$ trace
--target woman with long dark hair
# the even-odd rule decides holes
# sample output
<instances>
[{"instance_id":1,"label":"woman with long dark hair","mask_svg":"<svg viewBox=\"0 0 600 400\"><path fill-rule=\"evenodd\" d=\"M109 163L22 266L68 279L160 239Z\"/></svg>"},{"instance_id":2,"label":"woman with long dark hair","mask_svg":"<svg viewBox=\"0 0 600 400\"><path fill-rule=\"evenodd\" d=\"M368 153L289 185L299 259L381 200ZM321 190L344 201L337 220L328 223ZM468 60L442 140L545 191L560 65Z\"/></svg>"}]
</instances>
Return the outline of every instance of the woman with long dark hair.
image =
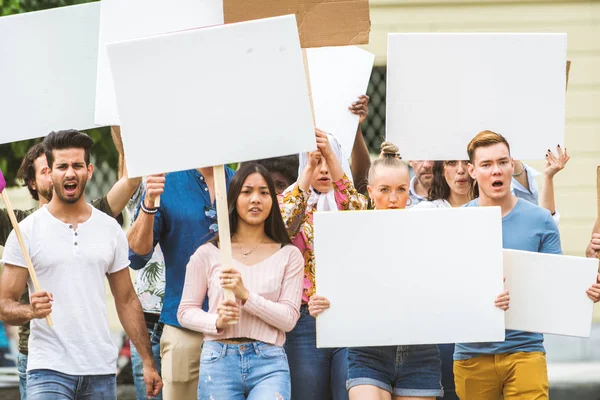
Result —
<instances>
[{"instance_id":1,"label":"woman with long dark hair","mask_svg":"<svg viewBox=\"0 0 600 400\"><path fill-rule=\"evenodd\" d=\"M293 329L298 319L302 290L304 261L300 252L290 241L278 207L274 183L267 170L262 166L250 163L242 166L232 179L228 193L229 216L234 266L222 266L218 242L214 240L200 247L191 258L187 268L185 283L177 317L183 327L205 333L201 359L198 399L253 399L272 398L289 400L291 395L290 371L284 348L286 333ZM224 288L234 292L236 301L224 300ZM201 308L206 295L210 300L208 312Z\"/></svg>"}]
</instances>

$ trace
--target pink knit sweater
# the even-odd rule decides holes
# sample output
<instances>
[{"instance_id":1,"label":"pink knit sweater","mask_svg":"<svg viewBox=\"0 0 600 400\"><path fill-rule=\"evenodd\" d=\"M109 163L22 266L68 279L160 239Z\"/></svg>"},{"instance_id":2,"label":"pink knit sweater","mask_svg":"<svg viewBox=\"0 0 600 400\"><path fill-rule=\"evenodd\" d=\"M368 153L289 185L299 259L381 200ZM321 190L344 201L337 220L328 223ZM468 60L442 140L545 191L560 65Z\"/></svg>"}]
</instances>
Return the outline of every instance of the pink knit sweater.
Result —
<instances>
[{"instance_id":1,"label":"pink knit sweater","mask_svg":"<svg viewBox=\"0 0 600 400\"><path fill-rule=\"evenodd\" d=\"M197 331L204 332L206 341L232 338L249 338L280 346L285 343L285 333L293 329L298 319L302 293L304 260L299 250L294 245L287 245L266 259L254 265L248 266L234 259L234 266L241 274L243 282L250 294L244 305L238 300L241 310L239 322L235 325L230 325L222 331L218 331L216 327L218 306L225 296L220 284L221 265L220 250L211 243L201 246L192 256L188 264L182 298L178 311L178 320L183 327ZM202 311L202 304L207 294L209 299L209 312Z\"/></svg>"}]
</instances>

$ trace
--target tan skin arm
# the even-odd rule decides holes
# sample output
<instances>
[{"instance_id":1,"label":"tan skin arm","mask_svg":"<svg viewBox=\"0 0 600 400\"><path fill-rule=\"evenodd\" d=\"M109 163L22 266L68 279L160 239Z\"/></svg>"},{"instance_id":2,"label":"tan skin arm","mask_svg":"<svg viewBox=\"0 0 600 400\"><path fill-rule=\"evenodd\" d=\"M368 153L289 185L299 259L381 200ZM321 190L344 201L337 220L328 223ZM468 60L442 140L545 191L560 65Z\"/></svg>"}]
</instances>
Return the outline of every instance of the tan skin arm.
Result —
<instances>
[{"instance_id":1,"label":"tan skin arm","mask_svg":"<svg viewBox=\"0 0 600 400\"><path fill-rule=\"evenodd\" d=\"M27 269L5 263L0 280L0 320L9 325L15 325L20 326L34 319L44 318L52 312L52 294L44 291L33 293L31 296L31 304L21 304L19 300L24 291L29 274Z\"/></svg>"},{"instance_id":2,"label":"tan skin arm","mask_svg":"<svg viewBox=\"0 0 600 400\"><path fill-rule=\"evenodd\" d=\"M124 156L124 151L121 137L120 126L113 126L111 129L111 135L117 151L119 155L118 175L119 179L111 188L107 195L107 200L114 217L117 217L123 210L139 186L142 182L142 178L128 178L127 169Z\"/></svg>"},{"instance_id":3,"label":"tan skin arm","mask_svg":"<svg viewBox=\"0 0 600 400\"><path fill-rule=\"evenodd\" d=\"M141 304L134 290L128 268L125 268L117 272L107 275L111 291L113 295L119 319L125 331L137 349L143 364L144 378L148 395L157 396L162 387L162 381L157 372L152 352L148 333L142 310Z\"/></svg>"},{"instance_id":4,"label":"tan skin arm","mask_svg":"<svg viewBox=\"0 0 600 400\"><path fill-rule=\"evenodd\" d=\"M359 122L351 155L351 165L350 165L356 188L359 193L366 194L367 181L367 177L371 162L370 155L363 134L361 126L368 117L368 109L369 97L365 95L361 95L357 101L352 104L349 108L352 113L359 115Z\"/></svg>"}]
</instances>

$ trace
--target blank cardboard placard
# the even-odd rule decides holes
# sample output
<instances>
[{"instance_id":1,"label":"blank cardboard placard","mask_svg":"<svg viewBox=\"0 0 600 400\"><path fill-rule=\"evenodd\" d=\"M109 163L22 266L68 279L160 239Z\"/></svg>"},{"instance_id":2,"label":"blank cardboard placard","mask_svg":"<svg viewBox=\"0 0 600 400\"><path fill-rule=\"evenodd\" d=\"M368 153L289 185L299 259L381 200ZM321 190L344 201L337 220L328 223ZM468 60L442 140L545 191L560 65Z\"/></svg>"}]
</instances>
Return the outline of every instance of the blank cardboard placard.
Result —
<instances>
[{"instance_id":1,"label":"blank cardboard placard","mask_svg":"<svg viewBox=\"0 0 600 400\"><path fill-rule=\"evenodd\" d=\"M315 247L316 293L330 299L331 307L317 318L317 347L342 347L504 341L504 313L494 306L494 299L503 291L501 217L499 207L474 207L457 209L422 209L316 213L314 217ZM431 242L432 235L445 239ZM357 227L365 234L357 234Z\"/></svg>"},{"instance_id":2,"label":"blank cardboard placard","mask_svg":"<svg viewBox=\"0 0 600 400\"><path fill-rule=\"evenodd\" d=\"M504 272L506 279L506 287L510 293L510 307L506 314L506 329L511 329L532 332L584 337L590 337L593 308L593 301L587 297L586 290L595 283L598 272L598 259L537 253L513 250L504 250Z\"/></svg>"},{"instance_id":3,"label":"blank cardboard placard","mask_svg":"<svg viewBox=\"0 0 600 400\"><path fill-rule=\"evenodd\" d=\"M0 18L0 134L0 144L44 136L53 130L72 129L84 130L94 127L94 101L100 7L99 2L8 16Z\"/></svg>"},{"instance_id":4,"label":"blank cardboard placard","mask_svg":"<svg viewBox=\"0 0 600 400\"><path fill-rule=\"evenodd\" d=\"M294 15L180 32L107 45L115 86L128 171L131 176L137 176L259 159L315 150L316 142L302 55Z\"/></svg>"},{"instance_id":5,"label":"blank cardboard placard","mask_svg":"<svg viewBox=\"0 0 600 400\"><path fill-rule=\"evenodd\" d=\"M466 149L470 140L479 132L487 129L504 135L511 146L511 153L515 159L544 159L547 148L554 148L557 143L564 143L566 64L567 35L562 34L413 33L401 34L397 33L388 35L387 97L386 102L386 139L398 145L405 160L442 160L467 159Z\"/></svg>"},{"instance_id":6,"label":"blank cardboard placard","mask_svg":"<svg viewBox=\"0 0 600 400\"><path fill-rule=\"evenodd\" d=\"M356 135L359 120L359 116L352 114L348 108L360 95L366 94L375 56L371 53L354 46L342 46L338 47L327 47L307 49L307 56L316 126L321 129L334 135L340 142L345 152L350 156Z\"/></svg>"},{"instance_id":7,"label":"blank cardboard placard","mask_svg":"<svg viewBox=\"0 0 600 400\"><path fill-rule=\"evenodd\" d=\"M100 30L98 52L95 116L96 123L100 125L119 125L119 120L113 83L106 47L108 43L117 42L166 33L214 25L223 24L223 6L221 0L170 0L167 11L164 1L156 0L101 0Z\"/></svg>"},{"instance_id":8,"label":"blank cardboard placard","mask_svg":"<svg viewBox=\"0 0 600 400\"><path fill-rule=\"evenodd\" d=\"M301 44L303 48L331 46L339 46L368 44L369 40L370 25L369 0L330 0L324 1L296 0L255 0L251 1L229 0L223 0L223 4L225 23L232 23L291 14L295 14L297 21Z\"/></svg>"}]
</instances>

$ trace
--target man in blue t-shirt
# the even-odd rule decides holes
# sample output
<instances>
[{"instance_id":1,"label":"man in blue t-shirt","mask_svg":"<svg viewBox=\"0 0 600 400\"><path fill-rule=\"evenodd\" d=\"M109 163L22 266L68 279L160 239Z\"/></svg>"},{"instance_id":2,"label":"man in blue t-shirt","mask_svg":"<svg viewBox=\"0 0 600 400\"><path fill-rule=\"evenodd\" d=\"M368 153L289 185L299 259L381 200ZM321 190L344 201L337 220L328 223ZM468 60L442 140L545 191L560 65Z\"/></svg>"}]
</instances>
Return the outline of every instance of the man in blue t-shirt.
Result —
<instances>
[{"instance_id":1,"label":"man in blue t-shirt","mask_svg":"<svg viewBox=\"0 0 600 400\"><path fill-rule=\"evenodd\" d=\"M456 344L454 368L456 391L461 400L497 400L503 398L548 399L548 383L545 353L542 334L507 330L504 342ZM556 224L549 211L514 196L511 192L511 180L514 170L514 163L511 157L509 144L503 136L490 131L482 131L468 144L469 166L469 174L477 181L480 197L466 204L465 206L500 206L502 213L503 248L554 254L561 254L560 235ZM504 310L508 309L509 298L506 291L506 296L499 296L495 304Z\"/></svg>"}]
</instances>

